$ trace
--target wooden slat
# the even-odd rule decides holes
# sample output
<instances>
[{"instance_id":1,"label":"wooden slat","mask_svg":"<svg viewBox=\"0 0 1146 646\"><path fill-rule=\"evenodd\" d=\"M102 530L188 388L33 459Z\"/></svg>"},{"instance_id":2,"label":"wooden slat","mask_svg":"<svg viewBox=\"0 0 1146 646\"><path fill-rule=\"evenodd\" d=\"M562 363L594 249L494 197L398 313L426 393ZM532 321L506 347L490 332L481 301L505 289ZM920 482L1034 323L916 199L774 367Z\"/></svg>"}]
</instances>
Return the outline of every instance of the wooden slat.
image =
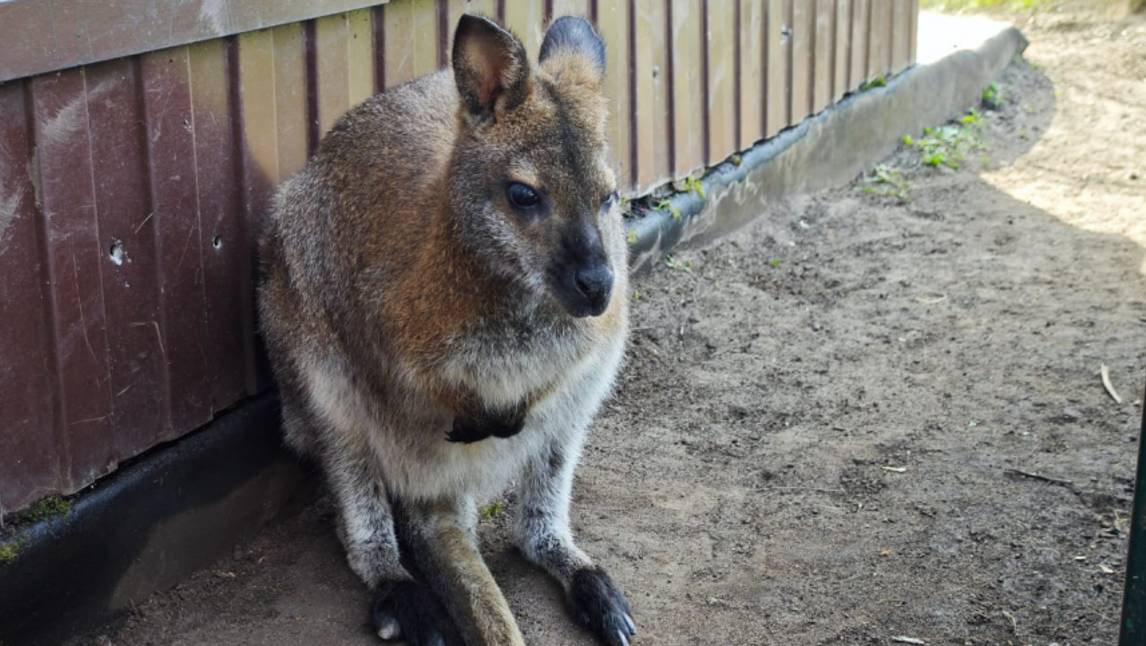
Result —
<instances>
[{"instance_id":1,"label":"wooden slat","mask_svg":"<svg viewBox=\"0 0 1146 646\"><path fill-rule=\"evenodd\" d=\"M766 80L766 106L765 135L770 137L776 134L786 126L788 121L788 49L790 45L790 38L786 35L787 25L785 21L784 0L766 0L765 26Z\"/></svg>"},{"instance_id":2,"label":"wooden slat","mask_svg":"<svg viewBox=\"0 0 1146 646\"><path fill-rule=\"evenodd\" d=\"M632 182L630 131L632 113L629 81L630 64L629 19L628 0L598 0L598 29L606 44L606 67L605 90L609 106L609 121L607 129L612 156L617 164L617 172L621 185L627 187Z\"/></svg>"},{"instance_id":3,"label":"wooden slat","mask_svg":"<svg viewBox=\"0 0 1146 646\"><path fill-rule=\"evenodd\" d=\"M707 63L708 93L707 99L709 135L706 157L708 165L714 165L737 150L736 55L736 44L739 30L735 20L736 8L734 0L708 0L706 4L707 22L706 45L708 49Z\"/></svg>"},{"instance_id":4,"label":"wooden slat","mask_svg":"<svg viewBox=\"0 0 1146 646\"><path fill-rule=\"evenodd\" d=\"M868 29L870 7L869 0L851 0L852 5L851 14L849 80L849 90L856 90L868 77L869 38Z\"/></svg>"},{"instance_id":5,"label":"wooden slat","mask_svg":"<svg viewBox=\"0 0 1146 646\"><path fill-rule=\"evenodd\" d=\"M142 130L144 119L137 91L137 66L127 58L89 66L85 71L89 87L89 129L93 158L100 160L94 175L95 210L98 214L101 241L108 248L103 261L102 284L106 308L109 357L114 414L110 442L117 458L129 457L153 445L158 431L167 426L168 370L165 348L160 337L162 321L160 273L162 262L157 255L157 221L151 208L148 182L148 155Z\"/></svg>"},{"instance_id":6,"label":"wooden slat","mask_svg":"<svg viewBox=\"0 0 1146 646\"><path fill-rule=\"evenodd\" d=\"M274 76L276 120L280 179L290 175L302 168L308 155L308 130L306 62L304 33L302 23L280 26L272 30L274 49Z\"/></svg>"},{"instance_id":7,"label":"wooden slat","mask_svg":"<svg viewBox=\"0 0 1146 646\"><path fill-rule=\"evenodd\" d=\"M791 100L789 114L789 123L793 125L801 121L812 112L812 104L813 58L815 30L813 0L789 0L791 9L792 24L791 73Z\"/></svg>"},{"instance_id":8,"label":"wooden slat","mask_svg":"<svg viewBox=\"0 0 1146 646\"><path fill-rule=\"evenodd\" d=\"M745 149L764 137L765 111L765 83L766 75L764 66L765 42L765 6L758 0L740 0L739 47L740 61L739 68L740 104L739 149Z\"/></svg>"},{"instance_id":9,"label":"wooden slat","mask_svg":"<svg viewBox=\"0 0 1146 646\"><path fill-rule=\"evenodd\" d=\"M375 75L374 60L373 26L370 9L363 9L346 14L348 26L347 59L349 67L348 82L349 104L353 107L374 94L374 79Z\"/></svg>"},{"instance_id":10,"label":"wooden slat","mask_svg":"<svg viewBox=\"0 0 1146 646\"><path fill-rule=\"evenodd\" d=\"M449 29L450 44L452 47L452 37L460 16L466 13L482 15L496 20L497 16L497 0L448 0L448 16L447 20Z\"/></svg>"},{"instance_id":11,"label":"wooden slat","mask_svg":"<svg viewBox=\"0 0 1146 646\"><path fill-rule=\"evenodd\" d=\"M664 0L635 0L635 33L640 34L635 43L635 68L636 108L637 176L638 192L670 178L671 173L669 143L671 124L669 118L667 73L666 20Z\"/></svg>"},{"instance_id":12,"label":"wooden slat","mask_svg":"<svg viewBox=\"0 0 1146 646\"><path fill-rule=\"evenodd\" d=\"M850 13L851 0L835 0L835 20L833 25L834 39L833 86L832 92L834 101L840 100L849 89L849 63L851 30Z\"/></svg>"},{"instance_id":13,"label":"wooden slat","mask_svg":"<svg viewBox=\"0 0 1146 646\"><path fill-rule=\"evenodd\" d=\"M706 97L700 89L703 83L701 72L702 50L706 38L702 30L702 8L700 0L673 0L671 5L672 21L673 115L675 176L682 177L704 166L705 156L704 142L707 124L704 119Z\"/></svg>"},{"instance_id":14,"label":"wooden slat","mask_svg":"<svg viewBox=\"0 0 1146 646\"><path fill-rule=\"evenodd\" d=\"M348 42L349 38L349 25L345 14L323 17L315 21L314 37L317 102L319 134L325 134L334 123L350 106L350 71Z\"/></svg>"},{"instance_id":15,"label":"wooden slat","mask_svg":"<svg viewBox=\"0 0 1146 646\"><path fill-rule=\"evenodd\" d=\"M241 96L241 118L244 137L244 189L247 194L246 212L250 214L261 212L270 187L280 181L275 83L274 41L271 30L245 33L238 38L239 78L235 79Z\"/></svg>"},{"instance_id":16,"label":"wooden slat","mask_svg":"<svg viewBox=\"0 0 1146 646\"><path fill-rule=\"evenodd\" d=\"M893 0L892 17L891 50L891 57L890 72L898 72L905 68L910 62L910 48L913 17L910 12L911 6L910 0Z\"/></svg>"},{"instance_id":17,"label":"wooden slat","mask_svg":"<svg viewBox=\"0 0 1146 646\"><path fill-rule=\"evenodd\" d=\"M232 120L236 112L229 90L229 44L221 40L213 40L189 46L190 81L192 88L192 115L197 198L201 235L199 243L203 260L207 344L211 409L217 411L229 406L246 394L252 368L253 342L253 292L250 277L250 259L254 253L252 237L242 217L237 170L239 166Z\"/></svg>"},{"instance_id":18,"label":"wooden slat","mask_svg":"<svg viewBox=\"0 0 1146 646\"><path fill-rule=\"evenodd\" d=\"M48 291L53 282L45 257L41 254L45 222L36 211L36 191L31 177L33 153L26 126L29 118L25 108L25 83L14 82L0 85L0 221L7 223L0 231L0 321L4 321L0 344L0 410L4 411L4 427L0 437L0 506L7 510L18 509L35 499L59 490L66 482L67 439L55 419L54 402L58 396L53 330Z\"/></svg>"},{"instance_id":19,"label":"wooden slat","mask_svg":"<svg viewBox=\"0 0 1146 646\"><path fill-rule=\"evenodd\" d=\"M564 16L583 16L588 17L590 13L590 0L553 0L553 13L552 15L553 19Z\"/></svg>"},{"instance_id":20,"label":"wooden slat","mask_svg":"<svg viewBox=\"0 0 1146 646\"><path fill-rule=\"evenodd\" d=\"M920 11L919 0L911 0L909 11L910 13L909 61L913 64L917 62L918 44L919 15Z\"/></svg>"},{"instance_id":21,"label":"wooden slat","mask_svg":"<svg viewBox=\"0 0 1146 646\"><path fill-rule=\"evenodd\" d=\"M813 61L813 91L812 112L817 113L827 107L833 100L834 48L835 44L833 26L835 18L835 0L815 0L814 10L815 14L814 23L815 27Z\"/></svg>"},{"instance_id":22,"label":"wooden slat","mask_svg":"<svg viewBox=\"0 0 1146 646\"><path fill-rule=\"evenodd\" d=\"M159 260L160 314L158 325L168 372L170 425L160 431L160 439L172 438L176 429L194 428L209 420L212 414L208 387L202 257L200 245L202 237L198 211L191 100L189 56L186 46L143 55L141 67L150 173L150 197L157 235L157 256ZM155 326L151 321L138 321L139 326Z\"/></svg>"},{"instance_id":23,"label":"wooden slat","mask_svg":"<svg viewBox=\"0 0 1146 646\"><path fill-rule=\"evenodd\" d=\"M525 46L531 60L535 60L539 51L544 29L544 3L540 0L504 0L505 8L505 25L521 39Z\"/></svg>"},{"instance_id":24,"label":"wooden slat","mask_svg":"<svg viewBox=\"0 0 1146 646\"><path fill-rule=\"evenodd\" d=\"M868 78L887 75L890 70L890 60L891 50L890 46L891 8L891 0L870 0L869 35L869 51L867 75Z\"/></svg>"},{"instance_id":25,"label":"wooden slat","mask_svg":"<svg viewBox=\"0 0 1146 646\"><path fill-rule=\"evenodd\" d=\"M386 87L398 85L435 70L438 65L437 7L435 0L402 0L387 4L383 8L385 38L383 58L385 66Z\"/></svg>"},{"instance_id":26,"label":"wooden slat","mask_svg":"<svg viewBox=\"0 0 1146 646\"><path fill-rule=\"evenodd\" d=\"M105 473L111 462L112 410L101 274L110 244L99 235L92 179L93 160L88 135L88 101L99 98L100 88L86 89L84 70L80 68L32 79L31 84L39 196L44 219L46 255L50 279L58 371L58 385L64 438L58 445L64 470L60 481L69 489L73 483L86 483Z\"/></svg>"}]
</instances>

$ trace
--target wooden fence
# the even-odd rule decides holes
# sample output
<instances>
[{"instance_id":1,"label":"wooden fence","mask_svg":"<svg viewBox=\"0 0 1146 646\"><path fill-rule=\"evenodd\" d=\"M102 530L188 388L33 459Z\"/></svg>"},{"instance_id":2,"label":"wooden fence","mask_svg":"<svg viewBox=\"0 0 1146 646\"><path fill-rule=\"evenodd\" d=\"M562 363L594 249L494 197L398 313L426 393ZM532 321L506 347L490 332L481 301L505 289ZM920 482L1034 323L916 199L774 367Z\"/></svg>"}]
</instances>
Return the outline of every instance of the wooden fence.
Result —
<instances>
[{"instance_id":1,"label":"wooden fence","mask_svg":"<svg viewBox=\"0 0 1146 646\"><path fill-rule=\"evenodd\" d=\"M253 307L254 231L274 184L301 167L321 135L344 110L374 93L445 65L452 27L463 11L494 16L521 36L534 56L550 17L582 13L595 22L608 44L607 89L613 113L609 131L621 178L634 194L698 171L821 110L870 78L901 70L913 61L918 0L404 0L293 22L265 29L229 34L204 0L183 44L148 52L152 31L139 31L140 47L116 38L93 39L63 54L41 44L33 26L54 24L51 3L16 0L0 6L0 43L31 56L14 58L25 73L0 71L0 431L0 511L11 510L47 494L76 492L136 454L207 424L218 412L270 386L258 347ZM298 3L249 0L240 10L262 3L277 17ZM100 21L75 15L76 37ZM104 11L95 3L76 6L75 13ZM105 33L125 28L111 15Z\"/></svg>"}]
</instances>

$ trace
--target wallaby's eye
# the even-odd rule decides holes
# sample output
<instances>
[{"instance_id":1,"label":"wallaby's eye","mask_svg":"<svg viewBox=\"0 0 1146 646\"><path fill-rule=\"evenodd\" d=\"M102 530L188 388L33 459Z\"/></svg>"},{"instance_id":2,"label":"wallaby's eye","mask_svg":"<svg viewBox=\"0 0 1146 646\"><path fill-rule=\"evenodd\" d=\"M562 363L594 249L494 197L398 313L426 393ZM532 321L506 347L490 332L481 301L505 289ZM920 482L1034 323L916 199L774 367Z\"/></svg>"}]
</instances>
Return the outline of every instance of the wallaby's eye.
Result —
<instances>
[{"instance_id":1,"label":"wallaby's eye","mask_svg":"<svg viewBox=\"0 0 1146 646\"><path fill-rule=\"evenodd\" d=\"M539 205L541 201L540 195L532 188L524 184L517 182L512 182L507 186L506 191L507 198L511 205L520 210L529 210Z\"/></svg>"},{"instance_id":2,"label":"wallaby's eye","mask_svg":"<svg viewBox=\"0 0 1146 646\"><path fill-rule=\"evenodd\" d=\"M603 211L610 211L614 205L619 201L619 195L617 191L610 192L602 203L601 207Z\"/></svg>"}]
</instances>

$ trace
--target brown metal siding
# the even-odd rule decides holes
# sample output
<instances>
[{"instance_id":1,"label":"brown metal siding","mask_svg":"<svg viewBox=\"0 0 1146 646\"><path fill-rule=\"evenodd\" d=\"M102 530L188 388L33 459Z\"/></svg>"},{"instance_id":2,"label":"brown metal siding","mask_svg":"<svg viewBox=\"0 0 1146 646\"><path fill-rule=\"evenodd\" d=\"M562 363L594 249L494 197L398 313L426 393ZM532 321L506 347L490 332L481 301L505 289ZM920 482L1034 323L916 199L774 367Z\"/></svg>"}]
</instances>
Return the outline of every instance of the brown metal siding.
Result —
<instances>
[{"instance_id":1,"label":"brown metal siding","mask_svg":"<svg viewBox=\"0 0 1146 646\"><path fill-rule=\"evenodd\" d=\"M396 85L447 63L452 26L463 11L500 17L522 37L535 57L547 18L576 12L593 18L609 44L605 88L613 114L608 130L623 185L635 193L692 173L807 117L874 75L901 69L914 58L916 0L394 0L388 4L97 63L0 84L0 312L0 418L0 509L13 509L49 492L71 493L160 441L175 438L209 421L217 412L270 385L258 348L253 301L255 232L275 184L300 168L319 138L341 113L379 88Z\"/></svg>"}]
</instances>

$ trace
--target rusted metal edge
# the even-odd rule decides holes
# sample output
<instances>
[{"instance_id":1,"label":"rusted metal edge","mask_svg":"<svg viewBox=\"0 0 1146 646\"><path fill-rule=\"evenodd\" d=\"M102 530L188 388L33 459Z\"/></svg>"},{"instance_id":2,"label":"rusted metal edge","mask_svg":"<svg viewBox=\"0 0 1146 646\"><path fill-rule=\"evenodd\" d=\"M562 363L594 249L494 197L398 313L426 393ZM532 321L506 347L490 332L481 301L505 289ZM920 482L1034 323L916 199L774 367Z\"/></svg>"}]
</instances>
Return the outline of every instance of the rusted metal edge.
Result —
<instances>
[{"instance_id":1,"label":"rusted metal edge","mask_svg":"<svg viewBox=\"0 0 1146 646\"><path fill-rule=\"evenodd\" d=\"M0 0L0 82L77 66L315 18L383 4L389 0L133 0L120 0L116 2L95 2L27 0Z\"/></svg>"}]
</instances>

